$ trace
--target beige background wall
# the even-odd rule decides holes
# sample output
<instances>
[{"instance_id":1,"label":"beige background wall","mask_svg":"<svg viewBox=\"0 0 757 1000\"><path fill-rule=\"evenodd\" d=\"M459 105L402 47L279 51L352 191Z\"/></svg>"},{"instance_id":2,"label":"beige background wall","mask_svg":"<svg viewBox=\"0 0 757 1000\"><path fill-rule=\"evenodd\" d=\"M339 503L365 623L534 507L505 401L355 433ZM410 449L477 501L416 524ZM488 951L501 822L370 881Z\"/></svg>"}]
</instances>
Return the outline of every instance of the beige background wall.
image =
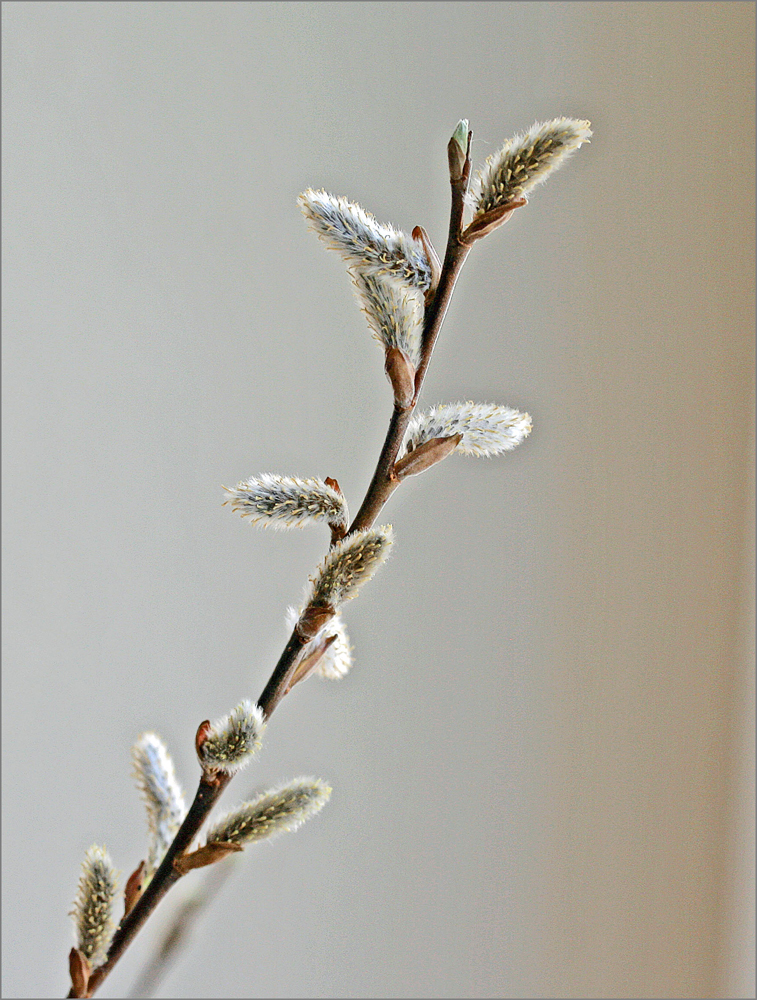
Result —
<instances>
[{"instance_id":1,"label":"beige background wall","mask_svg":"<svg viewBox=\"0 0 757 1000\"><path fill-rule=\"evenodd\" d=\"M5 695L4 699L4 997L63 996L71 909L82 854L92 842L105 843L126 875L144 851L144 818L130 777L129 746L148 727L167 740L188 791L198 778L191 743L197 723L259 693L285 638L282 617L325 550L325 535L257 533L223 507L221 486L263 471L337 477L356 511L389 417L389 390L342 265L307 233L294 201L304 186L324 186L408 230L422 223L441 246L446 226L445 142L461 115L470 118L479 162L513 132L559 114L591 118L596 137L467 263L424 391L425 403L471 398L528 409L536 430L515 454L489 462L456 457L399 491L386 514L398 534L395 557L346 613L357 665L339 687L309 681L274 716L261 759L226 794L228 806L252 788L306 772L329 778L335 789L329 809L296 835L251 851L160 994L190 997L753 997L753 968L753 640L750 628L754 279L754 5L750 3L5 3L3 4ZM124 997L155 935L147 930L102 993Z\"/></svg>"}]
</instances>

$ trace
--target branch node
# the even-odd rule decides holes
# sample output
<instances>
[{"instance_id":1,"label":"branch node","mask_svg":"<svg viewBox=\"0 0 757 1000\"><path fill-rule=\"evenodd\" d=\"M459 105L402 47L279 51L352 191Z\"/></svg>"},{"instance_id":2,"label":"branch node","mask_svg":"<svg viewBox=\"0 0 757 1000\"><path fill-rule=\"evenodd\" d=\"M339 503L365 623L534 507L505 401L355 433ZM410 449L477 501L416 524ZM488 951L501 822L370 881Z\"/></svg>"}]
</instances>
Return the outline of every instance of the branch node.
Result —
<instances>
[{"instance_id":1,"label":"branch node","mask_svg":"<svg viewBox=\"0 0 757 1000\"><path fill-rule=\"evenodd\" d=\"M294 629L297 634L304 642L308 642L314 638L321 630L326 623L333 617L336 612L334 608L327 605L323 606L310 604L306 607Z\"/></svg>"}]
</instances>

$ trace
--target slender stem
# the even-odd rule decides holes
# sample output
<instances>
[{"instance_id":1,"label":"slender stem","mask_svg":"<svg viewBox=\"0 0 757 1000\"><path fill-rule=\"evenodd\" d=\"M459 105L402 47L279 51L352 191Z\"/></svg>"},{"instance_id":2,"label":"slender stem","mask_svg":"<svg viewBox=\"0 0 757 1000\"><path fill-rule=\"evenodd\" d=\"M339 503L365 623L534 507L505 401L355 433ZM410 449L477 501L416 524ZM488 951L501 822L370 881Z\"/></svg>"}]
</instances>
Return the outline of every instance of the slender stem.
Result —
<instances>
[{"instance_id":1,"label":"slender stem","mask_svg":"<svg viewBox=\"0 0 757 1000\"><path fill-rule=\"evenodd\" d=\"M147 888L130 913L125 917L114 934L105 963L96 969L90 978L87 996L92 997L150 915L175 882L181 877L173 866L173 860L187 850L231 778L230 774L222 774L212 783L203 774L193 802L182 825Z\"/></svg>"},{"instance_id":2,"label":"slender stem","mask_svg":"<svg viewBox=\"0 0 757 1000\"><path fill-rule=\"evenodd\" d=\"M391 494L399 484L399 480L392 478L392 470L410 418L414 403L406 407L395 406L376 468L362 504L349 529L348 534L371 527Z\"/></svg>"},{"instance_id":3,"label":"slender stem","mask_svg":"<svg viewBox=\"0 0 757 1000\"><path fill-rule=\"evenodd\" d=\"M297 659L306 641L295 628L277 664L258 701L265 718L268 719L286 692L290 680L297 664Z\"/></svg>"},{"instance_id":4,"label":"slender stem","mask_svg":"<svg viewBox=\"0 0 757 1000\"><path fill-rule=\"evenodd\" d=\"M451 206L448 242L436 293L425 314L421 358L416 374L414 399L407 407L395 407L375 471L362 504L347 534L371 527L385 504L400 482L392 471L409 421L418 398L436 340L439 334L456 281L470 248L461 238L465 191L471 162L468 155L462 177L451 181ZM193 802L182 825L159 867L140 899L116 930L105 962L92 972L86 996L92 997L160 901L181 876L173 866L173 860L189 849L233 775L222 774L213 779L203 774ZM267 720L285 695L299 656L306 641L295 628L257 703ZM77 995L71 990L69 997Z\"/></svg>"},{"instance_id":5,"label":"slender stem","mask_svg":"<svg viewBox=\"0 0 757 1000\"><path fill-rule=\"evenodd\" d=\"M203 887L197 890L179 906L166 932L129 992L128 996L135 999L153 996L157 987L188 942L197 921L215 900L238 865L229 858L223 865L213 866L209 872Z\"/></svg>"},{"instance_id":6,"label":"slender stem","mask_svg":"<svg viewBox=\"0 0 757 1000\"><path fill-rule=\"evenodd\" d=\"M414 398L408 407L395 407L373 477L361 506L350 528L348 533L371 527L384 505L399 484L399 480L392 474L397 455L414 408L417 403L436 340L441 329L458 276L470 249L461 239L465 189L467 184L467 172L460 181L451 181L452 200L447 248L436 293L425 314L421 358L416 373Z\"/></svg>"},{"instance_id":7,"label":"slender stem","mask_svg":"<svg viewBox=\"0 0 757 1000\"><path fill-rule=\"evenodd\" d=\"M89 982L89 997L94 994L151 913L173 885L181 876L173 866L173 860L188 849L233 775L221 773L212 782L203 775L193 802L183 823L157 871L134 908L123 920L115 933L109 949L106 962L94 971ZM295 666L297 657L305 641L294 630L258 702L265 717L269 717L278 702L282 697Z\"/></svg>"},{"instance_id":8,"label":"slender stem","mask_svg":"<svg viewBox=\"0 0 757 1000\"><path fill-rule=\"evenodd\" d=\"M470 250L470 245L462 241L462 227L465 195L470 167L470 160L468 156L462 178L451 181L451 210L447 245L438 288L435 297L428 310L425 318L422 353L416 376L416 391L413 406L417 400L432 355L433 349L441 329L454 288L461 269Z\"/></svg>"}]
</instances>

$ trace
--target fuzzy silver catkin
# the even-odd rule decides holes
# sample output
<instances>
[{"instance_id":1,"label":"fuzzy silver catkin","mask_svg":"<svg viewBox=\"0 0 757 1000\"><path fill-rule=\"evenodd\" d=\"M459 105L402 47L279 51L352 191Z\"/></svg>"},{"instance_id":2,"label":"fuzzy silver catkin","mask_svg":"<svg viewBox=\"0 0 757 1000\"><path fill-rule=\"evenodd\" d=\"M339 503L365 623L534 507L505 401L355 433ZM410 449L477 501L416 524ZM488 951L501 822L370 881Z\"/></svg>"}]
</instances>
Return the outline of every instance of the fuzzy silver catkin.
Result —
<instances>
[{"instance_id":1,"label":"fuzzy silver catkin","mask_svg":"<svg viewBox=\"0 0 757 1000\"><path fill-rule=\"evenodd\" d=\"M147 810L149 835L148 856L146 860L145 877L149 878L159 865L186 815L186 808L182 792L177 782L173 763L162 740L155 734L149 732L142 735L132 750L133 772Z\"/></svg>"},{"instance_id":2,"label":"fuzzy silver catkin","mask_svg":"<svg viewBox=\"0 0 757 1000\"><path fill-rule=\"evenodd\" d=\"M225 815L211 827L207 836L207 842L230 842L240 844L254 842L272 837L282 832L295 830L303 823L322 809L330 797L332 789L321 780L303 777L266 792Z\"/></svg>"},{"instance_id":3,"label":"fuzzy silver catkin","mask_svg":"<svg viewBox=\"0 0 757 1000\"><path fill-rule=\"evenodd\" d=\"M113 906L118 887L117 877L107 850L94 845L86 852L73 912L76 929L77 946L94 968L105 959L114 929L112 914Z\"/></svg>"},{"instance_id":4,"label":"fuzzy silver catkin","mask_svg":"<svg viewBox=\"0 0 757 1000\"><path fill-rule=\"evenodd\" d=\"M307 523L322 521L334 526L347 526L349 519L346 501L342 494L318 478L303 479L266 473L242 482L232 489L224 487L229 496L226 502L243 517L251 517L251 523L280 530L296 527L302 528Z\"/></svg>"},{"instance_id":5,"label":"fuzzy silver catkin","mask_svg":"<svg viewBox=\"0 0 757 1000\"><path fill-rule=\"evenodd\" d=\"M234 773L248 764L261 745L262 735L265 725L262 710L249 699L245 699L228 715L213 723L200 747L198 754L201 763L204 767Z\"/></svg>"},{"instance_id":6,"label":"fuzzy silver catkin","mask_svg":"<svg viewBox=\"0 0 757 1000\"><path fill-rule=\"evenodd\" d=\"M309 602L314 605L338 608L341 603L355 597L363 583L370 579L389 554L393 541L393 531L390 525L362 530L349 535L332 547L317 571L312 584L312 590Z\"/></svg>"},{"instance_id":7,"label":"fuzzy silver catkin","mask_svg":"<svg viewBox=\"0 0 757 1000\"><path fill-rule=\"evenodd\" d=\"M357 297L375 337L385 348L398 347L417 369L420 359L422 337L424 304L423 294L420 290L394 279L373 274L364 274L357 271L353 276Z\"/></svg>"},{"instance_id":8,"label":"fuzzy silver catkin","mask_svg":"<svg viewBox=\"0 0 757 1000\"><path fill-rule=\"evenodd\" d=\"M352 656L346 629L342 618L337 614L326 623L317 635L304 646L302 652L302 660L306 659L323 640L331 636L336 636L334 640L323 653L313 673L324 679L338 680L344 677L349 671L352 665ZM286 613L286 624L288 631L292 632L302 613L293 607L288 607Z\"/></svg>"},{"instance_id":9,"label":"fuzzy silver catkin","mask_svg":"<svg viewBox=\"0 0 757 1000\"><path fill-rule=\"evenodd\" d=\"M570 154L588 140L592 133L589 122L562 117L543 123L536 123L523 135L517 135L507 141L499 151L489 157L471 184L466 200L474 212L474 217L507 204L514 199L525 195L535 186L546 180L550 173L561 165Z\"/></svg>"},{"instance_id":10,"label":"fuzzy silver catkin","mask_svg":"<svg viewBox=\"0 0 757 1000\"><path fill-rule=\"evenodd\" d=\"M407 454L425 442L440 437L450 437L460 433L463 437L455 450L465 454L477 456L491 456L512 450L526 438L532 429L531 415L504 406L467 402L440 405L414 415L407 428L403 454Z\"/></svg>"},{"instance_id":11,"label":"fuzzy silver catkin","mask_svg":"<svg viewBox=\"0 0 757 1000\"><path fill-rule=\"evenodd\" d=\"M298 197L298 205L313 229L326 246L339 252L349 265L365 274L392 275L423 291L429 288L431 281L431 270L424 251L409 235L387 224L379 224L375 217L358 205L342 197L336 197L322 190L308 189Z\"/></svg>"}]
</instances>

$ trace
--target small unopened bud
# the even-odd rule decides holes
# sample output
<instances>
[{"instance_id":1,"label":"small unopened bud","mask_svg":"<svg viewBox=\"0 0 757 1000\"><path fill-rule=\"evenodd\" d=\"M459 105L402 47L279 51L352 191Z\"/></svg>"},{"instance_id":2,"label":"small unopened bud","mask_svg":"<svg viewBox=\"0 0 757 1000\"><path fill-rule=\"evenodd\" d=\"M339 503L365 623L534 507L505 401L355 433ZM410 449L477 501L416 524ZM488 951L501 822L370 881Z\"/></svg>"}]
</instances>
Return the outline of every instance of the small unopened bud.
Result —
<instances>
[{"instance_id":1,"label":"small unopened bud","mask_svg":"<svg viewBox=\"0 0 757 1000\"><path fill-rule=\"evenodd\" d=\"M468 153L469 135L469 124L467 119L461 119L458 124L448 144L448 158L451 182L462 180Z\"/></svg>"},{"instance_id":2,"label":"small unopened bud","mask_svg":"<svg viewBox=\"0 0 757 1000\"><path fill-rule=\"evenodd\" d=\"M393 388L395 405L404 409L410 405L415 393L415 369L403 351L396 347L391 347L386 350L385 359L385 372Z\"/></svg>"},{"instance_id":3,"label":"small unopened bud","mask_svg":"<svg viewBox=\"0 0 757 1000\"><path fill-rule=\"evenodd\" d=\"M143 892L144 888L144 879L146 867L146 863L143 859L129 877L126 883L124 891L124 901L125 905L124 916L128 915L136 904Z\"/></svg>"},{"instance_id":4,"label":"small unopened bud","mask_svg":"<svg viewBox=\"0 0 757 1000\"><path fill-rule=\"evenodd\" d=\"M71 996L79 998L83 998L87 996L89 979L91 974L92 968L90 963L81 950L72 947L69 956L69 969L72 986Z\"/></svg>"},{"instance_id":5,"label":"small unopened bud","mask_svg":"<svg viewBox=\"0 0 757 1000\"><path fill-rule=\"evenodd\" d=\"M395 473L400 480L412 475L416 475L430 468L444 459L454 451L462 439L463 435L459 433L450 437L439 437L429 440L407 454L397 462L394 469Z\"/></svg>"}]
</instances>

